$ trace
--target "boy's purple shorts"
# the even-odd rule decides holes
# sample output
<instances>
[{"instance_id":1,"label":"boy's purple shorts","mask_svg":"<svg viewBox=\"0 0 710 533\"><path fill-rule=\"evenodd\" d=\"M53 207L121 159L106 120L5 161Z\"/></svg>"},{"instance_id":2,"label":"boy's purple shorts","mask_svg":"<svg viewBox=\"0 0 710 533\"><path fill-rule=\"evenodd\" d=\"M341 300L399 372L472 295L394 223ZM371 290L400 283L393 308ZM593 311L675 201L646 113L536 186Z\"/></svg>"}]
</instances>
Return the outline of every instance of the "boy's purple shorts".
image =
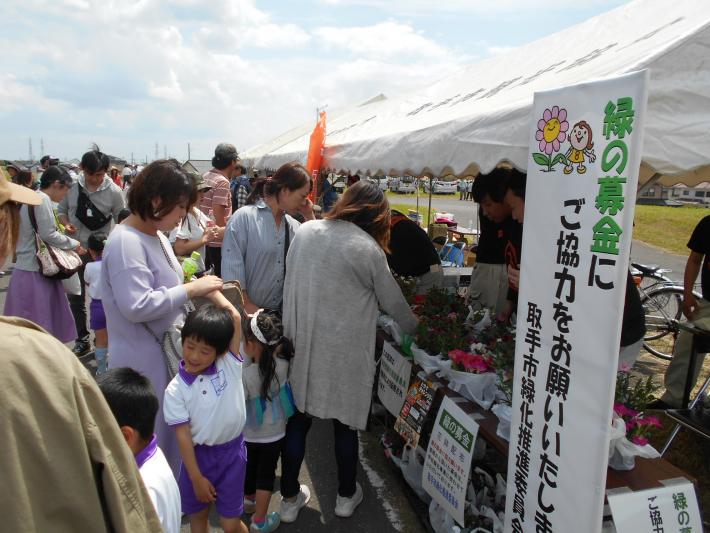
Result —
<instances>
[{"instance_id":1,"label":"boy's purple shorts","mask_svg":"<svg viewBox=\"0 0 710 533\"><path fill-rule=\"evenodd\" d=\"M107 327L106 322L106 318L103 306L101 300L92 299L90 303L90 329L93 331L104 329Z\"/></svg>"},{"instance_id":2,"label":"boy's purple shorts","mask_svg":"<svg viewBox=\"0 0 710 533\"><path fill-rule=\"evenodd\" d=\"M220 516L227 518L240 517L243 513L244 489L247 455L245 443L242 434L235 439L226 443L212 446L206 445L195 445L194 449L197 463L203 476L207 478L215 488L217 494L216 501L216 507ZM181 464L178 482L182 504L182 512L186 514L195 514L207 508L210 504L201 502L196 498L192 484L183 464Z\"/></svg>"}]
</instances>

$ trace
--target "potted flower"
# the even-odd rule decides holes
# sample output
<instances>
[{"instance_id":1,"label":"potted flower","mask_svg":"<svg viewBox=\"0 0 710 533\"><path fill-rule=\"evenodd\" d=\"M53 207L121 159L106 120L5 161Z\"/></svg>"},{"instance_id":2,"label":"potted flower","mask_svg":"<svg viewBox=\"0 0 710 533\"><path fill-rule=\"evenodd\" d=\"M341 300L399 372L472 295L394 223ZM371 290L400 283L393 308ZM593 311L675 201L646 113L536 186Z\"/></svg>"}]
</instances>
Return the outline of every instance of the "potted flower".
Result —
<instances>
[{"instance_id":1,"label":"potted flower","mask_svg":"<svg viewBox=\"0 0 710 533\"><path fill-rule=\"evenodd\" d=\"M653 382L652 377L633 379L630 372L630 366L622 365L617 374L617 378L609 457L609 467L619 470L631 470L635 465L635 456L650 458L660 457L658 453L649 443L649 437L654 429L663 427L657 417L644 414L643 410L652 398L658 387Z\"/></svg>"},{"instance_id":2,"label":"potted flower","mask_svg":"<svg viewBox=\"0 0 710 533\"><path fill-rule=\"evenodd\" d=\"M487 354L482 344L475 344L470 346L468 350L454 349L448 352L449 361L442 364L442 373L449 379L449 387L468 399L474 401L485 409L489 409L496 397L496 375L491 364L491 356Z\"/></svg>"}]
</instances>

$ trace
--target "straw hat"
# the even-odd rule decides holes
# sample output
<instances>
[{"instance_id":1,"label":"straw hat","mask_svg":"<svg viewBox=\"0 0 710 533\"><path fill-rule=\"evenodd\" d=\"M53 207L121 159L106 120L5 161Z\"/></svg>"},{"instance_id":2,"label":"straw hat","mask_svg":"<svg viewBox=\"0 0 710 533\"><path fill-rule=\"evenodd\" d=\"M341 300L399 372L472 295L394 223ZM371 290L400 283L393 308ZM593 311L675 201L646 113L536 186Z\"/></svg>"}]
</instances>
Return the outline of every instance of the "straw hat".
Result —
<instances>
[{"instance_id":1,"label":"straw hat","mask_svg":"<svg viewBox=\"0 0 710 533\"><path fill-rule=\"evenodd\" d=\"M9 201L13 201L19 203L31 205L38 205L41 203L41 199L39 195L29 188L12 183L8 181L4 178L0 176L0 206Z\"/></svg>"}]
</instances>

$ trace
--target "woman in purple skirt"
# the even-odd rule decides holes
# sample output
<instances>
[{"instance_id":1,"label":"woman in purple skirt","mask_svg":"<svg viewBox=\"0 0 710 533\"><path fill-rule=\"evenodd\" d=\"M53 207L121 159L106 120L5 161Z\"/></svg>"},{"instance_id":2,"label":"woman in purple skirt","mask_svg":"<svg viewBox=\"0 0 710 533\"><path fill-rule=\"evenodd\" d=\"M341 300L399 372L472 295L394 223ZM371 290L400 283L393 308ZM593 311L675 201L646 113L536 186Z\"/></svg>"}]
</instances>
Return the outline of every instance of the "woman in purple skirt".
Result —
<instances>
[{"instance_id":1,"label":"woman in purple skirt","mask_svg":"<svg viewBox=\"0 0 710 533\"><path fill-rule=\"evenodd\" d=\"M109 368L130 367L148 377L156 390L160 403L155 429L158 441L176 475L181 461L173 429L165 425L162 406L163 394L172 377L168 372L161 346L157 341L170 326L184 321L185 307L189 299L205 295L222 288L222 280L215 276L205 276L189 283L184 283L182 270L164 233L169 232L179 225L196 199L196 182L173 160L159 160L150 164L136 177L128 194L128 204L131 215L114 228L104 246L100 290L106 318L110 349Z\"/></svg>"},{"instance_id":2,"label":"woman in purple skirt","mask_svg":"<svg viewBox=\"0 0 710 533\"><path fill-rule=\"evenodd\" d=\"M39 195L42 200L40 205L33 207L23 205L20 212L20 226L19 239L16 250L17 259L9 285L4 311L5 315L25 318L41 326L64 343L72 341L76 336L76 328L65 291L61 281L44 277L39 271L39 265L36 255L37 251L35 237L28 210L33 209L36 220L38 232L43 241L58 248L68 250L74 249L79 253L85 253L78 241L67 236L60 232L52 203L58 203L67 193L73 180L66 170L58 166L51 166L42 174Z\"/></svg>"}]
</instances>

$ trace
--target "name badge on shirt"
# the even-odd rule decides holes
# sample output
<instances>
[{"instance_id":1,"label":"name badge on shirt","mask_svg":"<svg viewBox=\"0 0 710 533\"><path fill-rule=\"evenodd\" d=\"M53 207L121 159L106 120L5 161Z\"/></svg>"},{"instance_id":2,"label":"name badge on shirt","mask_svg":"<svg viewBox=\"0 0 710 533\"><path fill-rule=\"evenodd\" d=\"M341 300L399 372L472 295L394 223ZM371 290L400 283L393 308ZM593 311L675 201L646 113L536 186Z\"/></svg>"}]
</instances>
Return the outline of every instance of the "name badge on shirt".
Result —
<instances>
[{"instance_id":1,"label":"name badge on shirt","mask_svg":"<svg viewBox=\"0 0 710 533\"><path fill-rule=\"evenodd\" d=\"M220 370L215 377L211 378L211 382L214 388L215 392L218 396L225 390L227 386L227 382L224 370Z\"/></svg>"}]
</instances>

